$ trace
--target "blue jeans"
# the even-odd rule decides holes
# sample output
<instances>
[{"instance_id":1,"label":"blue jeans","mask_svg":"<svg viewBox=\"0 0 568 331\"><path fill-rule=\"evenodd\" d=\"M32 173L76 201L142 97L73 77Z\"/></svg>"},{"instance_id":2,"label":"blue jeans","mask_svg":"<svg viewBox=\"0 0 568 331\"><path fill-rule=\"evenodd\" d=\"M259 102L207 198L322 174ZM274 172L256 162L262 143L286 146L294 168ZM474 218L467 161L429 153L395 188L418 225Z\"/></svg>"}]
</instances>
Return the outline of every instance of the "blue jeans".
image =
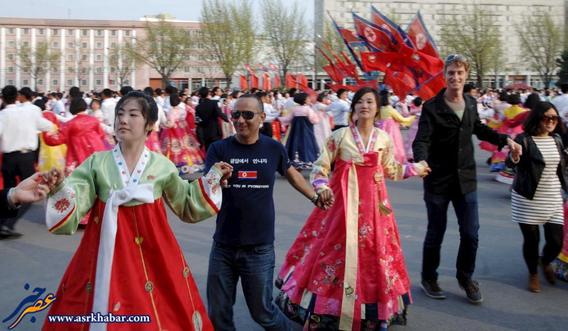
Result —
<instances>
[{"instance_id":1,"label":"blue jeans","mask_svg":"<svg viewBox=\"0 0 568 331\"><path fill-rule=\"evenodd\" d=\"M478 246L478 238L479 222L477 192L471 192L464 195L460 194L435 194L425 191L424 198L426 204L428 219L428 225L423 250L422 279L427 280L437 280L438 274L436 270L439 266L440 262L440 255L441 247L446 229L448 205L452 202L458 222L460 237L460 242L456 266L457 271L456 276L458 281L462 282L472 277L475 268L476 254Z\"/></svg>"},{"instance_id":2,"label":"blue jeans","mask_svg":"<svg viewBox=\"0 0 568 331\"><path fill-rule=\"evenodd\" d=\"M233 307L236 297L236 287L240 277L246 302L253 319L266 330L291 330L288 320L273 302L273 276L275 264L274 244L259 245L243 247L231 247L214 242L211 250L207 282L207 289L208 311L215 330L220 331L235 330L233 319Z\"/></svg>"}]
</instances>

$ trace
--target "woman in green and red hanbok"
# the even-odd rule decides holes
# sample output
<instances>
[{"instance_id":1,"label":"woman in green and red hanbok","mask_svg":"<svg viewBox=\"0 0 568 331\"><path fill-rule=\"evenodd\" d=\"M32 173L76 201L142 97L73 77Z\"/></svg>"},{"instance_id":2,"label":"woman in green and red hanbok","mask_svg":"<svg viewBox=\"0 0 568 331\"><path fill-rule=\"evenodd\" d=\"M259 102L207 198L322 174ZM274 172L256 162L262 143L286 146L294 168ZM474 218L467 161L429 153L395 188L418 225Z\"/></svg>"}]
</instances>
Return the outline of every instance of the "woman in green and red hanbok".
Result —
<instances>
[{"instance_id":1,"label":"woman in green and red hanbok","mask_svg":"<svg viewBox=\"0 0 568 331\"><path fill-rule=\"evenodd\" d=\"M50 232L57 234L71 234L76 231L79 220L90 210L90 219L80 244L62 279L49 315L89 315L93 313L120 315L149 315L150 323L51 323L46 319L42 330L213 330L187 263L167 220L165 202L185 222L198 222L216 214L222 201L220 179L231 172L231 166L220 162L205 176L193 182L182 181L174 164L162 155L148 150L145 146L146 137L157 118L157 106L152 98L139 92L130 92L119 101L116 107L115 127L118 143L112 151L98 152L87 159L64 180L60 172L52 171L47 180L52 186L46 212L46 222Z\"/></svg>"},{"instance_id":2,"label":"woman in green and red hanbok","mask_svg":"<svg viewBox=\"0 0 568 331\"><path fill-rule=\"evenodd\" d=\"M416 175L425 176L429 170L425 163L400 164L395 161L393 142L386 132L373 126L377 115L380 97L376 90L367 87L359 90L354 96L352 106L352 116L356 118L356 125L334 131L324 147L311 173L311 181L320 195L321 203L325 205L334 200L333 205L327 210L314 209L288 252L277 279L277 285L281 290L278 300L279 305L290 318L304 325L305 330L373 330L386 329L392 321L405 322L406 305L410 303L410 283L405 264L397 227L385 185L385 178L398 180ZM334 175L329 179L331 168Z\"/></svg>"}]
</instances>

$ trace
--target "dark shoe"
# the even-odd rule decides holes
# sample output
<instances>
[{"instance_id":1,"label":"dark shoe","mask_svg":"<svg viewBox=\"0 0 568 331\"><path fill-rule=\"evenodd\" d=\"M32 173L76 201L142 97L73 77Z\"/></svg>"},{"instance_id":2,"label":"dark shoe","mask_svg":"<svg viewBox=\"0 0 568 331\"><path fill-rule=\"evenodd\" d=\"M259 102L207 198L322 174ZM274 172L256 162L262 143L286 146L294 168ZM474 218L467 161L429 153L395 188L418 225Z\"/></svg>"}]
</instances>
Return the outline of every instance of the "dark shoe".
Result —
<instances>
[{"instance_id":1,"label":"dark shoe","mask_svg":"<svg viewBox=\"0 0 568 331\"><path fill-rule=\"evenodd\" d=\"M541 292L539 279L537 274L531 275L533 274L529 274L529 278L528 287L529 291L535 293L539 293Z\"/></svg>"},{"instance_id":2,"label":"dark shoe","mask_svg":"<svg viewBox=\"0 0 568 331\"><path fill-rule=\"evenodd\" d=\"M556 283L556 279L554 270L550 264L545 265L543 264L542 263L542 267L545 278L549 284L553 285Z\"/></svg>"},{"instance_id":3,"label":"dark shoe","mask_svg":"<svg viewBox=\"0 0 568 331\"><path fill-rule=\"evenodd\" d=\"M0 240L3 239L16 239L22 236L22 234L14 231L8 228L4 227L5 228L0 229Z\"/></svg>"},{"instance_id":4,"label":"dark shoe","mask_svg":"<svg viewBox=\"0 0 568 331\"><path fill-rule=\"evenodd\" d=\"M439 286L437 280L422 280L421 283L421 287L425 294L427 296L434 299L439 299L439 300L447 298L446 297L446 296L442 289Z\"/></svg>"},{"instance_id":5,"label":"dark shoe","mask_svg":"<svg viewBox=\"0 0 568 331\"><path fill-rule=\"evenodd\" d=\"M474 304L479 304L484 301L483 300L479 287L479 285L477 281L471 279L467 279L467 280L458 282L460 286L466 293L466 295L469 301Z\"/></svg>"}]
</instances>

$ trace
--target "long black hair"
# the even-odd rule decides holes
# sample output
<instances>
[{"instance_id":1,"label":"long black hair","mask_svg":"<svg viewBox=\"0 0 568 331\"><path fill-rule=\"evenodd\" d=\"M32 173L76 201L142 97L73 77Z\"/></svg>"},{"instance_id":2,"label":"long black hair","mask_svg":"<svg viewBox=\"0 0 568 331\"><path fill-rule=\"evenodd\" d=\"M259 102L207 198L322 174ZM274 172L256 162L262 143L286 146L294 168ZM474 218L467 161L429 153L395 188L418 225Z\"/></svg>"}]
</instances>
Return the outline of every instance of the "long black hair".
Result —
<instances>
[{"instance_id":1,"label":"long black hair","mask_svg":"<svg viewBox=\"0 0 568 331\"><path fill-rule=\"evenodd\" d=\"M559 112L553 104L549 102L538 102L530 112L525 121L523 127L524 132L531 136L535 136L541 133L540 125L544 116L545 112L553 108L557 116L559 116ZM555 129L552 133L564 134L566 130L560 118L559 118Z\"/></svg>"}]
</instances>

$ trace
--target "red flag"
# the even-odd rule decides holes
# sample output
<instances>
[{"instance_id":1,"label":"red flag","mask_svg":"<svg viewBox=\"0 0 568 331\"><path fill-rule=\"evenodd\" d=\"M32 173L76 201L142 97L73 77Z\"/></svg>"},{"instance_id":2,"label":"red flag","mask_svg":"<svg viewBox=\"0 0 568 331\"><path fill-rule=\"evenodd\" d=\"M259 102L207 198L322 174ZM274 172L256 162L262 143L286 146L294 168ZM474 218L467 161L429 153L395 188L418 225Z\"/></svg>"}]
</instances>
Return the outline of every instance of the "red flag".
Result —
<instances>
[{"instance_id":1,"label":"red flag","mask_svg":"<svg viewBox=\"0 0 568 331\"><path fill-rule=\"evenodd\" d=\"M443 71L441 71L432 77L421 84L415 94L421 97L425 101L430 99L439 93L440 90L445 87L446 83L444 78Z\"/></svg>"},{"instance_id":2,"label":"red flag","mask_svg":"<svg viewBox=\"0 0 568 331\"><path fill-rule=\"evenodd\" d=\"M332 80L339 83L340 81L341 83L344 78L343 74L331 63L330 64L323 66L322 67L322 68L329 76Z\"/></svg>"},{"instance_id":3,"label":"red flag","mask_svg":"<svg viewBox=\"0 0 568 331\"><path fill-rule=\"evenodd\" d=\"M410 39L411 39L417 50L434 57L439 58L439 55L434 42L425 25L419 11L409 25L407 29L407 33Z\"/></svg>"},{"instance_id":4,"label":"red flag","mask_svg":"<svg viewBox=\"0 0 568 331\"><path fill-rule=\"evenodd\" d=\"M383 53L377 52L360 52L363 69L365 71L378 71L385 72L387 68L387 64L380 58Z\"/></svg>"},{"instance_id":5,"label":"red flag","mask_svg":"<svg viewBox=\"0 0 568 331\"><path fill-rule=\"evenodd\" d=\"M264 91L268 91L271 90L271 79L270 74L266 73L264 73L263 76L263 89Z\"/></svg>"},{"instance_id":6,"label":"red flag","mask_svg":"<svg viewBox=\"0 0 568 331\"><path fill-rule=\"evenodd\" d=\"M301 87L308 87L308 81L305 75L303 73L301 74L297 74L296 78L298 86Z\"/></svg>"},{"instance_id":7,"label":"red flag","mask_svg":"<svg viewBox=\"0 0 568 331\"><path fill-rule=\"evenodd\" d=\"M259 80L258 75L257 77L254 73L252 76L251 74L251 89L254 88L259 88Z\"/></svg>"},{"instance_id":8,"label":"red flag","mask_svg":"<svg viewBox=\"0 0 568 331\"><path fill-rule=\"evenodd\" d=\"M274 86L272 87L276 88L280 88L281 84L280 75L277 73L274 77Z\"/></svg>"},{"instance_id":9,"label":"red flag","mask_svg":"<svg viewBox=\"0 0 568 331\"><path fill-rule=\"evenodd\" d=\"M359 36L367 41L368 44L375 49L381 51L396 51L397 48L396 45L397 42L393 35L387 30L373 23L368 21L354 13L352 14L356 31Z\"/></svg>"},{"instance_id":10,"label":"red flag","mask_svg":"<svg viewBox=\"0 0 568 331\"><path fill-rule=\"evenodd\" d=\"M350 44L353 43L360 43L364 41L357 36L356 36L354 32L346 28L338 27L337 29L341 36L345 42Z\"/></svg>"},{"instance_id":11,"label":"red flag","mask_svg":"<svg viewBox=\"0 0 568 331\"><path fill-rule=\"evenodd\" d=\"M297 87L296 80L295 76L289 73L287 73L285 78L285 82L286 88L290 89L291 88L295 88Z\"/></svg>"},{"instance_id":12,"label":"red flag","mask_svg":"<svg viewBox=\"0 0 568 331\"><path fill-rule=\"evenodd\" d=\"M248 84L246 76L242 75L240 75L240 88L241 90L245 90L248 89Z\"/></svg>"},{"instance_id":13,"label":"red flag","mask_svg":"<svg viewBox=\"0 0 568 331\"><path fill-rule=\"evenodd\" d=\"M407 47L414 48L412 42L405 32L399 26L384 15L373 6L371 6L371 17L372 21L375 25L384 29L393 37L396 42L398 48L402 46L402 45L406 45Z\"/></svg>"},{"instance_id":14,"label":"red flag","mask_svg":"<svg viewBox=\"0 0 568 331\"><path fill-rule=\"evenodd\" d=\"M396 71L389 68L386 72L386 76L384 80L385 84L389 85L393 90L393 91L400 99L404 99L407 95L417 87L414 79L412 76L412 74L406 71Z\"/></svg>"}]
</instances>

